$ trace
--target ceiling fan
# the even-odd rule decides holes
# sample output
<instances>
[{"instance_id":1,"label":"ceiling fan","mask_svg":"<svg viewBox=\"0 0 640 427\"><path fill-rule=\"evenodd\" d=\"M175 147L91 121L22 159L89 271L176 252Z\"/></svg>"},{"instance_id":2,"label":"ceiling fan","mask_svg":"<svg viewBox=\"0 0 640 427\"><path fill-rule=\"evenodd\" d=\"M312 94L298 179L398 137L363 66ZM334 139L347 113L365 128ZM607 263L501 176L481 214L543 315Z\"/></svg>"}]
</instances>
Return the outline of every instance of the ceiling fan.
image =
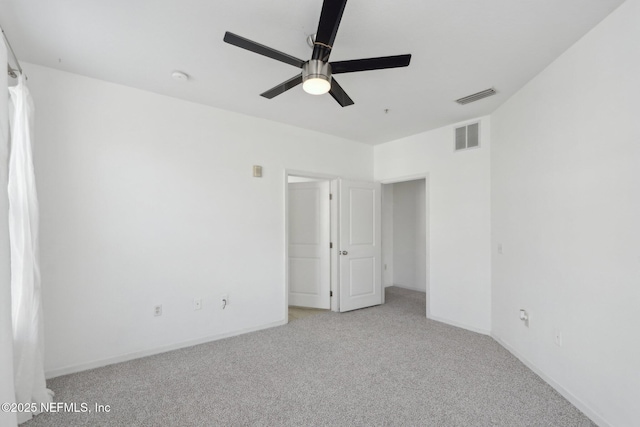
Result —
<instances>
[{"instance_id":1,"label":"ceiling fan","mask_svg":"<svg viewBox=\"0 0 640 427\"><path fill-rule=\"evenodd\" d=\"M304 61L287 54L226 31L224 38L225 42L236 46L303 69L300 74L276 86L261 94L265 98L271 99L302 83L305 91L310 94L319 95L329 92L336 101L343 107L355 104L332 76L334 74L402 67L409 66L411 54L332 62L328 62L330 55L347 0L324 0L319 23L313 46L313 52L310 60Z\"/></svg>"}]
</instances>

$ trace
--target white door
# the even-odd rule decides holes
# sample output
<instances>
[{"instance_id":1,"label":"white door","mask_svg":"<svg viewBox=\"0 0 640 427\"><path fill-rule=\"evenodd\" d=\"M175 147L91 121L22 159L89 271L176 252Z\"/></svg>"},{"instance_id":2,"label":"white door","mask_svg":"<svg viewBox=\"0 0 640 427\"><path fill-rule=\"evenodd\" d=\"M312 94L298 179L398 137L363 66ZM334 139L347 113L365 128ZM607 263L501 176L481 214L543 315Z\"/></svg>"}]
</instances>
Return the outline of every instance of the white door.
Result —
<instances>
[{"instance_id":1,"label":"white door","mask_svg":"<svg viewBox=\"0 0 640 427\"><path fill-rule=\"evenodd\" d=\"M330 226L329 181L318 182L288 183L289 206L288 217L289 248L288 252L289 262L289 305L295 306L330 309Z\"/></svg>"},{"instance_id":2,"label":"white door","mask_svg":"<svg viewBox=\"0 0 640 427\"><path fill-rule=\"evenodd\" d=\"M340 266L340 299L339 303L341 312L382 304L381 257L381 191L380 184L376 183L340 180L340 246L339 250Z\"/></svg>"}]
</instances>

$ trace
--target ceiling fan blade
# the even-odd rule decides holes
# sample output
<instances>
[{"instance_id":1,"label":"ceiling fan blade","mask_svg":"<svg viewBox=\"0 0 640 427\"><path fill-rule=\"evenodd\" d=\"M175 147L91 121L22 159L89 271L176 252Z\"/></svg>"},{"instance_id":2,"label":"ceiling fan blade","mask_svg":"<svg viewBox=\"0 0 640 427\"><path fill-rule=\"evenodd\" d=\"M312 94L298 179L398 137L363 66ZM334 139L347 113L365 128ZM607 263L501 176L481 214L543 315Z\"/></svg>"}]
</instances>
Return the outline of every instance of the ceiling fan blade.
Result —
<instances>
[{"instance_id":1,"label":"ceiling fan blade","mask_svg":"<svg viewBox=\"0 0 640 427\"><path fill-rule=\"evenodd\" d=\"M292 88L302 83L302 73L276 86L261 94L265 98L271 99L278 95L279 95Z\"/></svg>"},{"instance_id":2,"label":"ceiling fan blade","mask_svg":"<svg viewBox=\"0 0 640 427\"><path fill-rule=\"evenodd\" d=\"M337 82L336 80L332 78L331 85L330 93L333 98L343 107L349 106L354 104L354 101L351 99Z\"/></svg>"},{"instance_id":3,"label":"ceiling fan blade","mask_svg":"<svg viewBox=\"0 0 640 427\"><path fill-rule=\"evenodd\" d=\"M318 27L315 39L315 43L312 58L324 61L328 61L329 57L338 29L346 4L347 0L324 0Z\"/></svg>"},{"instance_id":4,"label":"ceiling fan blade","mask_svg":"<svg viewBox=\"0 0 640 427\"><path fill-rule=\"evenodd\" d=\"M337 74L373 70L402 67L405 67L409 65L411 58L411 54L405 54L407 55L402 55L363 59L332 62L331 65L332 74Z\"/></svg>"},{"instance_id":5,"label":"ceiling fan blade","mask_svg":"<svg viewBox=\"0 0 640 427\"><path fill-rule=\"evenodd\" d=\"M225 42L250 51L300 68L302 68L305 62L306 62L287 54L255 42L237 35L229 32L225 32L224 40Z\"/></svg>"}]
</instances>

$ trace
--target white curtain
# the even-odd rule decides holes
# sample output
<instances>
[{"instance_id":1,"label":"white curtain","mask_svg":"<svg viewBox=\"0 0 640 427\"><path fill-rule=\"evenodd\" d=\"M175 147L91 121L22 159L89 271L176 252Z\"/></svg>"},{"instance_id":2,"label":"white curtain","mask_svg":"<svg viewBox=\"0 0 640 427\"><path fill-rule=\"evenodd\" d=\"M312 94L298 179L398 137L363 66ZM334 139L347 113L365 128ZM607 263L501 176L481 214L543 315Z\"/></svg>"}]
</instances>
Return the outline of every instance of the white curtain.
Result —
<instances>
[{"instance_id":1,"label":"white curtain","mask_svg":"<svg viewBox=\"0 0 640 427\"><path fill-rule=\"evenodd\" d=\"M9 119L8 100L8 77L6 72L0 72L0 92L6 95L0 97L0 403L9 402L15 402L14 374L13 363L13 340L11 314L10 271L10 252L8 222L8 206L7 183L8 174L9 132L8 123ZM16 413L0 411L0 426L7 427L14 427L17 423ZM7 64L7 50L5 44L0 41L0 64Z\"/></svg>"},{"instance_id":2,"label":"white curtain","mask_svg":"<svg viewBox=\"0 0 640 427\"><path fill-rule=\"evenodd\" d=\"M43 325L38 248L38 229L39 213L32 154L33 122L34 107L29 91L25 84L24 76L20 75L16 86L9 88L10 98L10 147L8 186L9 202L9 224L11 255L11 282L12 322L14 342L14 359L16 403L43 403L52 401L52 392L46 388L44 372L43 345ZM31 413L26 412L18 414L18 422L23 422L33 417Z\"/></svg>"}]
</instances>

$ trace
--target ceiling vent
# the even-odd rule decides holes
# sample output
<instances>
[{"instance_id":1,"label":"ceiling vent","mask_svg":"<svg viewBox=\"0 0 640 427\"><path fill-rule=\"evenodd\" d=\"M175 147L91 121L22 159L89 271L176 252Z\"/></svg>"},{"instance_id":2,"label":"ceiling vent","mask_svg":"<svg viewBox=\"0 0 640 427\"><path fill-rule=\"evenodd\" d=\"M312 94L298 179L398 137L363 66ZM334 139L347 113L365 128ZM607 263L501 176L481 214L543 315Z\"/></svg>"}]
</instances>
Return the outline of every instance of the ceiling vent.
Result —
<instances>
[{"instance_id":1,"label":"ceiling vent","mask_svg":"<svg viewBox=\"0 0 640 427\"><path fill-rule=\"evenodd\" d=\"M464 126L455 128L455 151L465 150L466 149L479 147L479 123L473 123Z\"/></svg>"},{"instance_id":2,"label":"ceiling vent","mask_svg":"<svg viewBox=\"0 0 640 427\"><path fill-rule=\"evenodd\" d=\"M464 105L493 95L497 93L495 89L491 88L465 97L456 100L456 102L462 105Z\"/></svg>"}]
</instances>

